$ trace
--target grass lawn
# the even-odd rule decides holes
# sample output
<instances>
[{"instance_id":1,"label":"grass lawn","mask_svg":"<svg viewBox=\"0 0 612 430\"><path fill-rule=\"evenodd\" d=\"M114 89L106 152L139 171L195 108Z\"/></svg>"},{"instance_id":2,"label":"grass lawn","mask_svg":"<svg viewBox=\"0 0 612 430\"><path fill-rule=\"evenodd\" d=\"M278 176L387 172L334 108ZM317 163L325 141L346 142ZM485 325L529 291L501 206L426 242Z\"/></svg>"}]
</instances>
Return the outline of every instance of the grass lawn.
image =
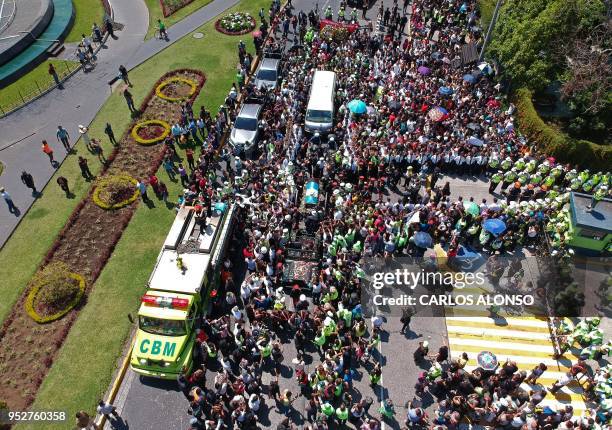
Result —
<instances>
[{"instance_id":1,"label":"grass lawn","mask_svg":"<svg viewBox=\"0 0 612 430\"><path fill-rule=\"evenodd\" d=\"M155 200L156 207L152 209L140 205L88 298L88 303L81 312L40 389L31 410L67 410L70 418L79 409L93 410L94 405L107 389L131 328L126 316L128 312L136 313L139 303L138 298L145 290L145 285L162 243L175 216L174 211L168 210L163 203ZM58 171L75 186L76 199L70 200L61 197L59 187L53 187L55 181L30 211L0 254L0 280L0 296L9 298L0 303L0 317L3 318L27 283L72 209L87 190L89 186L81 179L75 157L71 156ZM196 113L203 104L214 113L223 101L234 76L237 38L220 34L214 28L214 21L198 29L205 34L203 39L196 40L189 35L130 72L130 78L135 85L132 91L138 103L159 76L169 70L181 67L199 68L207 74L207 80L194 106ZM107 121L111 122L117 134L129 124L129 118L123 97L115 92L105 104L90 127L92 136L103 136L102 129ZM267 7L269 0L244 0L235 9L256 14L260 7ZM170 197L173 201L182 187L170 181L163 171L157 174L168 185ZM64 425L40 424L39 429L65 429ZM87 152L80 141L77 147L80 154ZM39 239L33 243L27 239L33 234ZM104 138L105 150L110 152L110 145ZM98 166L92 159L91 166Z\"/></svg>"},{"instance_id":2,"label":"grass lawn","mask_svg":"<svg viewBox=\"0 0 612 430\"><path fill-rule=\"evenodd\" d=\"M82 34L91 35L92 31L92 26L95 21L101 28L105 13L100 0L73 0L73 4L75 9L75 19L71 29L65 40L67 42L79 42L82 38Z\"/></svg>"},{"instance_id":3,"label":"grass lawn","mask_svg":"<svg viewBox=\"0 0 612 430\"><path fill-rule=\"evenodd\" d=\"M0 89L0 108L6 111L8 111L28 100L34 97L55 84L54 80L48 73L48 64L52 63L61 79L78 66L77 62L54 59L49 59L42 63L31 71L13 83Z\"/></svg>"},{"instance_id":4,"label":"grass lawn","mask_svg":"<svg viewBox=\"0 0 612 430\"><path fill-rule=\"evenodd\" d=\"M160 19L169 27L195 11L211 2L213 0L193 0L191 3L180 9L171 15L165 18L163 16L160 0L144 0L149 10L149 29L146 36L147 39L153 37L154 33L157 28L157 20Z\"/></svg>"}]
</instances>

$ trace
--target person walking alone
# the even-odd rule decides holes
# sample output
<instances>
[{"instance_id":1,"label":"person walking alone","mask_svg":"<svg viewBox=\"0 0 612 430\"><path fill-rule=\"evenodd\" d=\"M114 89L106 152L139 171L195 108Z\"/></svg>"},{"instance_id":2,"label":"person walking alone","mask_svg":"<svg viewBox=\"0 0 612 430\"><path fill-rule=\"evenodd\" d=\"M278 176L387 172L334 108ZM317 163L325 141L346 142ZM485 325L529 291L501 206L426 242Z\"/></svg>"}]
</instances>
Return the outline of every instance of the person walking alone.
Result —
<instances>
[{"instance_id":1,"label":"person walking alone","mask_svg":"<svg viewBox=\"0 0 612 430\"><path fill-rule=\"evenodd\" d=\"M58 75L55 68L52 63L49 63L48 70L49 75L51 75L58 89L63 89L63 85L62 85Z\"/></svg>"},{"instance_id":2,"label":"person walking alone","mask_svg":"<svg viewBox=\"0 0 612 430\"><path fill-rule=\"evenodd\" d=\"M61 176L59 177L58 177L56 182L65 193L66 195L66 197L70 197L70 192L67 178Z\"/></svg>"},{"instance_id":3,"label":"person walking alone","mask_svg":"<svg viewBox=\"0 0 612 430\"><path fill-rule=\"evenodd\" d=\"M88 160L81 156L79 156L78 161L79 167L81 171L82 176L87 180L91 180L94 177L91 172L88 166Z\"/></svg>"},{"instance_id":4,"label":"person walking alone","mask_svg":"<svg viewBox=\"0 0 612 430\"><path fill-rule=\"evenodd\" d=\"M62 125L58 125L58 128L56 134L57 140L62 143L68 153L71 151L69 140L69 134L66 129L63 128Z\"/></svg>"},{"instance_id":5,"label":"person walking alone","mask_svg":"<svg viewBox=\"0 0 612 430\"><path fill-rule=\"evenodd\" d=\"M114 135L114 132L110 123L106 123L106 125L104 131L104 132L108 137L110 141L113 145L117 145L117 142Z\"/></svg>"},{"instance_id":6,"label":"person walking alone","mask_svg":"<svg viewBox=\"0 0 612 430\"><path fill-rule=\"evenodd\" d=\"M102 400L100 400L97 407L97 412L100 414L105 416L107 420L110 420L111 416L111 415L116 418L119 418L119 414L117 413L116 408L115 406Z\"/></svg>"},{"instance_id":7,"label":"person walking alone","mask_svg":"<svg viewBox=\"0 0 612 430\"><path fill-rule=\"evenodd\" d=\"M0 194L4 199L6 203L8 206L9 212L12 213L17 214L18 210L13 201L12 198L8 192L7 193L4 187L0 187Z\"/></svg>"},{"instance_id":8,"label":"person walking alone","mask_svg":"<svg viewBox=\"0 0 612 430\"><path fill-rule=\"evenodd\" d=\"M34 195L38 193L37 192L32 175L24 170L21 175L21 180L28 188L32 189L32 192Z\"/></svg>"},{"instance_id":9,"label":"person walking alone","mask_svg":"<svg viewBox=\"0 0 612 430\"><path fill-rule=\"evenodd\" d=\"M128 107L132 113L137 112L137 111L134 105L134 100L132 95L126 88L123 92L124 97L128 106Z\"/></svg>"},{"instance_id":10,"label":"person walking alone","mask_svg":"<svg viewBox=\"0 0 612 430\"><path fill-rule=\"evenodd\" d=\"M132 87L133 86L129 79L128 72L124 65L120 65L119 68L119 74L121 79L130 87Z\"/></svg>"},{"instance_id":11,"label":"person walking alone","mask_svg":"<svg viewBox=\"0 0 612 430\"><path fill-rule=\"evenodd\" d=\"M136 186L140 193L143 201L146 202L149 200L147 193L147 185L145 181L143 180L139 180Z\"/></svg>"},{"instance_id":12,"label":"person walking alone","mask_svg":"<svg viewBox=\"0 0 612 430\"><path fill-rule=\"evenodd\" d=\"M42 143L42 151L48 156L50 161L53 166L55 162L52 148L51 148L46 140L43 140Z\"/></svg>"}]
</instances>

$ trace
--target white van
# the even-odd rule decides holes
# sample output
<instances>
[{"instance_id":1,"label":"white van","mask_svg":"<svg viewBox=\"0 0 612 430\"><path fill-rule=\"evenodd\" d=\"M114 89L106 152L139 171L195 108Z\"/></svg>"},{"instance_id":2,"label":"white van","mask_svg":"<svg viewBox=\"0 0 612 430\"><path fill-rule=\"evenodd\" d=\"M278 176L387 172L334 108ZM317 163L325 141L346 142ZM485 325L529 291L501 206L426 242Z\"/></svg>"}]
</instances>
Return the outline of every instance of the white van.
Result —
<instances>
[{"instance_id":1,"label":"white van","mask_svg":"<svg viewBox=\"0 0 612 430\"><path fill-rule=\"evenodd\" d=\"M329 132L333 127L334 123L335 103L334 105L336 81L336 73L329 71L315 71L312 82L305 118L305 128L307 132L318 132L322 133Z\"/></svg>"}]
</instances>

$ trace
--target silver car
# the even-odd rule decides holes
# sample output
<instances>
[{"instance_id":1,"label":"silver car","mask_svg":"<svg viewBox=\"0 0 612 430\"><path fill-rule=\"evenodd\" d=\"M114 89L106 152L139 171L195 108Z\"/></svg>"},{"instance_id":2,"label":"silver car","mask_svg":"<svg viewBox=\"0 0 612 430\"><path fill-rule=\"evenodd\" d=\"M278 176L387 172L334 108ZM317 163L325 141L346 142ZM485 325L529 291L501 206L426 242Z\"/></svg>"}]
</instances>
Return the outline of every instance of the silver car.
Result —
<instances>
[{"instance_id":1,"label":"silver car","mask_svg":"<svg viewBox=\"0 0 612 430\"><path fill-rule=\"evenodd\" d=\"M233 148L235 154L239 154L244 153L248 155L252 153L257 143L259 132L259 121L263 106L263 104L257 100L247 100L243 105L239 113L234 122L230 135L230 144Z\"/></svg>"},{"instance_id":2,"label":"silver car","mask_svg":"<svg viewBox=\"0 0 612 430\"><path fill-rule=\"evenodd\" d=\"M255 86L259 89L266 87L269 89L274 90L278 84L280 73L280 67L281 59L274 56L264 56L255 74Z\"/></svg>"}]
</instances>

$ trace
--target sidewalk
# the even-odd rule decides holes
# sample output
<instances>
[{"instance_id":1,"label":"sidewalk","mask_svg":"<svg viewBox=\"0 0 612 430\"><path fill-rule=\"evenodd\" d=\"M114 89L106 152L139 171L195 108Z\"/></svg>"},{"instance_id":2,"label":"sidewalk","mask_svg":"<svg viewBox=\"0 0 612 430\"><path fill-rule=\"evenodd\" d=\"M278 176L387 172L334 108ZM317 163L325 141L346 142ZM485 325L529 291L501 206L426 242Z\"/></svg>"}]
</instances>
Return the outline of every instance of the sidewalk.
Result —
<instances>
[{"instance_id":1,"label":"sidewalk","mask_svg":"<svg viewBox=\"0 0 612 430\"><path fill-rule=\"evenodd\" d=\"M48 183L55 171L40 149L41 140L47 139L55 150L55 159L61 164L66 154L60 144L56 144L55 134L58 124L62 124L69 132L73 145L79 135L77 128L79 124L89 125L110 94L107 82L117 75L119 64L124 64L129 70L137 66L229 8L237 4L239 0L215 0L169 28L170 42L153 38L143 43L148 27L149 15L143 0L128 1L111 0L115 21L124 25L123 30L116 33L118 40L108 39L107 48L99 51L96 69L86 74L80 71L65 83L63 91L56 89L16 112L0 120L0 161L6 166L0 178L0 185L6 188L20 212L19 216L10 214L4 201L0 202L0 244L1 248L35 200L20 179L21 171L25 170L32 174L39 191Z\"/></svg>"}]
</instances>

